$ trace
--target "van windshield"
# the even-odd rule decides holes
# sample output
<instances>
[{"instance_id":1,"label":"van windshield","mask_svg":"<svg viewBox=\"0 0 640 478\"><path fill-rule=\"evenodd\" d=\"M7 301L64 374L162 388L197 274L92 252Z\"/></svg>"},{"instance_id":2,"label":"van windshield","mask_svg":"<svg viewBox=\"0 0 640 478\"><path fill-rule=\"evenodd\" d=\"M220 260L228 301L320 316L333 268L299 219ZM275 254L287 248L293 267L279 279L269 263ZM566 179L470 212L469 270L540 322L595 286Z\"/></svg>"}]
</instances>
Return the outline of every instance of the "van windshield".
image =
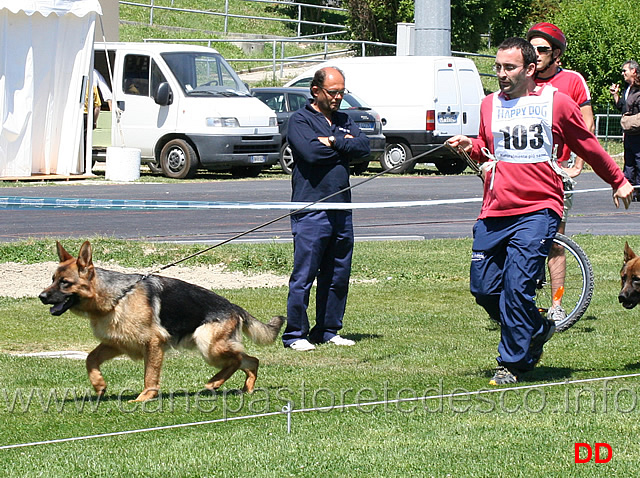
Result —
<instances>
[{"instance_id":1,"label":"van windshield","mask_svg":"<svg viewBox=\"0 0 640 478\"><path fill-rule=\"evenodd\" d=\"M185 94L192 96L209 96L213 95L226 96L250 96L248 89L237 75L230 65L226 62L222 56L216 53L188 52L168 52L161 55L180 84Z\"/></svg>"}]
</instances>

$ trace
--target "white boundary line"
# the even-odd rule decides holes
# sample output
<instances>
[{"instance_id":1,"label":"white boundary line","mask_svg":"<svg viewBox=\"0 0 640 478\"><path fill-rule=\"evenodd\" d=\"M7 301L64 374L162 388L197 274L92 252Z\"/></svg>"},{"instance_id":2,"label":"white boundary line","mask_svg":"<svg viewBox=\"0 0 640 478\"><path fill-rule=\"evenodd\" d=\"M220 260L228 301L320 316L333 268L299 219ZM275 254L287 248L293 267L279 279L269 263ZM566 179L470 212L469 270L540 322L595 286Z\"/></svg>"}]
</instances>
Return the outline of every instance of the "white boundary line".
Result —
<instances>
[{"instance_id":1,"label":"white boundary line","mask_svg":"<svg viewBox=\"0 0 640 478\"><path fill-rule=\"evenodd\" d=\"M356 403L313 408L292 409L291 404L284 407L282 411L245 416L232 417L196 422L186 423L107 433L25 443L0 446L0 450L11 449L50 444L71 442L92 439L128 435L153 431L166 430L241 420L281 415L287 414L288 418L288 429L290 433L291 413L303 413L315 411L327 411L400 403L469 396L498 393L503 393L507 391L513 391L572 385L602 381L640 377L640 373L634 374L609 376L575 380L571 381L545 383L525 386L490 389L482 389L477 391L446 394L441 395L417 397L361 403Z\"/></svg>"},{"instance_id":2,"label":"white boundary line","mask_svg":"<svg viewBox=\"0 0 640 478\"><path fill-rule=\"evenodd\" d=\"M324 202L316 203L292 202L236 202L224 201L212 202L190 201L158 201L136 200L80 199L24 197L5 196L0 198L0 209L103 209L126 210L174 210L193 209L200 210L223 209L276 210L287 210L303 208L307 210L344 210L434 206L457 204L476 203L482 202L483 197L435 200L403 201L352 203L338 203ZM572 190L571 194L612 191L611 187Z\"/></svg>"}]
</instances>

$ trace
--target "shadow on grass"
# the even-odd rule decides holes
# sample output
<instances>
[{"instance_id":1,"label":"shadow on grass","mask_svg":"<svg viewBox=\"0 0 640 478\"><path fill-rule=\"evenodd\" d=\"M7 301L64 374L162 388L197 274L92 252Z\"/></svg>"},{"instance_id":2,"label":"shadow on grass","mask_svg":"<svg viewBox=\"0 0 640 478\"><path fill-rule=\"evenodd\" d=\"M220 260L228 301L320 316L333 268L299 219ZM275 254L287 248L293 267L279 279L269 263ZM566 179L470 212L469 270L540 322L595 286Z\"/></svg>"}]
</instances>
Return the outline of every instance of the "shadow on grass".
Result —
<instances>
[{"instance_id":1,"label":"shadow on grass","mask_svg":"<svg viewBox=\"0 0 640 478\"><path fill-rule=\"evenodd\" d=\"M638 362L634 363L627 364L624 366L624 370L635 371L636 371L640 370L640 362Z\"/></svg>"},{"instance_id":2,"label":"shadow on grass","mask_svg":"<svg viewBox=\"0 0 640 478\"><path fill-rule=\"evenodd\" d=\"M368 334L355 333L351 334L339 334L343 337L354 341L357 343L361 341L375 339L379 339L383 338L383 335L375 334Z\"/></svg>"},{"instance_id":3,"label":"shadow on grass","mask_svg":"<svg viewBox=\"0 0 640 478\"><path fill-rule=\"evenodd\" d=\"M259 399L261 393L268 393L277 392L283 388L274 385L270 386L257 386L252 394L245 393L242 389L238 388L211 390L204 388L197 390L179 389L160 389L159 396L149 401L150 402L161 400L188 399L211 399L231 397L255 397ZM107 392L104 396L100 397L95 393L91 393L87 390L78 390L75 394L71 392L66 392L64 396L58 401L61 403L77 403L81 401L89 402L116 403L122 403L134 401L138 396L140 391L134 391L130 389L126 389L119 393L113 392Z\"/></svg>"},{"instance_id":4,"label":"shadow on grass","mask_svg":"<svg viewBox=\"0 0 640 478\"><path fill-rule=\"evenodd\" d=\"M543 382L547 381L551 382L558 381L570 380L572 376L577 370L566 367L554 367L540 366L531 371L525 372L518 376L518 384L530 382ZM485 371L485 376L488 378L492 378L495 370ZM512 385L518 386L515 384L509 384Z\"/></svg>"},{"instance_id":5,"label":"shadow on grass","mask_svg":"<svg viewBox=\"0 0 640 478\"><path fill-rule=\"evenodd\" d=\"M578 320L585 321L593 321L598 320L598 317L597 317L593 315L587 315L589 316L585 316Z\"/></svg>"},{"instance_id":6,"label":"shadow on grass","mask_svg":"<svg viewBox=\"0 0 640 478\"><path fill-rule=\"evenodd\" d=\"M563 333L569 330L582 333L593 333L596 329L592 327L585 326L579 327L575 327L575 325L589 321L595 321L600 319L594 315L590 315L581 318L576 322L568 329L562 331L558 331L555 333ZM500 326L496 323L489 319L485 326L485 330L492 331L500 331Z\"/></svg>"},{"instance_id":7,"label":"shadow on grass","mask_svg":"<svg viewBox=\"0 0 640 478\"><path fill-rule=\"evenodd\" d=\"M559 381L570 380L573 375L577 370L566 367L556 367L540 366L529 372L523 374L520 381L524 382L545 381Z\"/></svg>"},{"instance_id":8,"label":"shadow on grass","mask_svg":"<svg viewBox=\"0 0 640 478\"><path fill-rule=\"evenodd\" d=\"M214 397L241 396L245 393L240 389L225 389L214 391L204 388L197 391L183 389L160 391L159 397L151 400L182 398L202 398L207 396ZM130 402L134 400L138 397L139 393L108 393L100 398L96 395L92 394L92 400L101 402L108 403L113 403ZM76 402L78 399L70 398L66 398L64 402Z\"/></svg>"}]
</instances>

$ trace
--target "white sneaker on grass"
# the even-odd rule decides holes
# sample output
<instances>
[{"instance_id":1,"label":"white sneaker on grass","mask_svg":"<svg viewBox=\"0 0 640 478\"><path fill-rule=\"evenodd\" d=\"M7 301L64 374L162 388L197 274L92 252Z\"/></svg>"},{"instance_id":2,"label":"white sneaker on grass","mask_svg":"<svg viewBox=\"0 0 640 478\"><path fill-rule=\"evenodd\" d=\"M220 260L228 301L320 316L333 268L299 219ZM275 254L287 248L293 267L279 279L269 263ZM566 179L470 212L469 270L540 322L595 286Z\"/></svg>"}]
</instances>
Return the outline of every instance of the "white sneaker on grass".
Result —
<instances>
[{"instance_id":1,"label":"white sneaker on grass","mask_svg":"<svg viewBox=\"0 0 640 478\"><path fill-rule=\"evenodd\" d=\"M550 308L547 313L547 317L555 322L561 322L563 321L568 317L566 312L561 305L557 305Z\"/></svg>"},{"instance_id":2,"label":"white sneaker on grass","mask_svg":"<svg viewBox=\"0 0 640 478\"><path fill-rule=\"evenodd\" d=\"M328 343L330 343L341 346L351 346L355 345L355 341L339 336L341 335L336 335L329 340Z\"/></svg>"},{"instance_id":3,"label":"white sneaker on grass","mask_svg":"<svg viewBox=\"0 0 640 478\"><path fill-rule=\"evenodd\" d=\"M311 344L307 339L299 339L290 344L289 347L290 348L297 351L310 351L316 349L315 345Z\"/></svg>"}]
</instances>

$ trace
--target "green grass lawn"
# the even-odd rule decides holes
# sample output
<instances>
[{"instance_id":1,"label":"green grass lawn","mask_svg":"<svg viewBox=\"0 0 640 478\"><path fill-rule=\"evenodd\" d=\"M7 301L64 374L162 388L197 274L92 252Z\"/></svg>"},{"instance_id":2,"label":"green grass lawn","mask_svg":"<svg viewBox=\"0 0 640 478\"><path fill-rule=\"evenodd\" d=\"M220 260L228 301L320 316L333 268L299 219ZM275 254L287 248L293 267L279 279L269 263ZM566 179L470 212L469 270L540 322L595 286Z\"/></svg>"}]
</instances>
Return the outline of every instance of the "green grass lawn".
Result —
<instances>
[{"instance_id":1,"label":"green grass lawn","mask_svg":"<svg viewBox=\"0 0 640 478\"><path fill-rule=\"evenodd\" d=\"M635 476L640 453L638 415L639 377L632 377L577 383L573 381L640 373L639 310L626 311L616 302L624 240L640 250L638 237L574 236L592 260L596 278L595 296L586 314L572 329L553 337L538 368L509 390L487 386L494 367L499 333L467 292L470 239L356 243L353 276L343 334L358 341L355 347L322 346L310 353L298 353L275 345L259 347L245 340L248 351L262 360L255 394L237 394L244 380L239 372L215 395L201 389L214 371L191 351L172 351L164 364L161 398L143 405L127 403L142 389L142 364L126 359L109 362L102 368L110 389L98 403L88 383L83 361L15 356L16 351L89 350L96 345L85 319L68 313L54 318L36 298L0 299L0 446L87 436L277 412L292 401L294 410L327 407L323 410L292 413L290 434L286 416L275 415L91 439L0 450L0 473L10 477L151 476L193 477L281 476L477 476ZM226 246L197 261L225 262L233 270L289 272L291 249L287 244ZM157 266L192 252L193 248L143 244L95 238L94 257L136 267ZM285 311L287 288L217 291L263 320ZM0 253L5 261L38 262L55 259L53 240L1 245ZM614 456L609 463L574 464L575 442L610 444ZM69 251L77 251L79 242L65 241Z\"/></svg>"}]
</instances>

